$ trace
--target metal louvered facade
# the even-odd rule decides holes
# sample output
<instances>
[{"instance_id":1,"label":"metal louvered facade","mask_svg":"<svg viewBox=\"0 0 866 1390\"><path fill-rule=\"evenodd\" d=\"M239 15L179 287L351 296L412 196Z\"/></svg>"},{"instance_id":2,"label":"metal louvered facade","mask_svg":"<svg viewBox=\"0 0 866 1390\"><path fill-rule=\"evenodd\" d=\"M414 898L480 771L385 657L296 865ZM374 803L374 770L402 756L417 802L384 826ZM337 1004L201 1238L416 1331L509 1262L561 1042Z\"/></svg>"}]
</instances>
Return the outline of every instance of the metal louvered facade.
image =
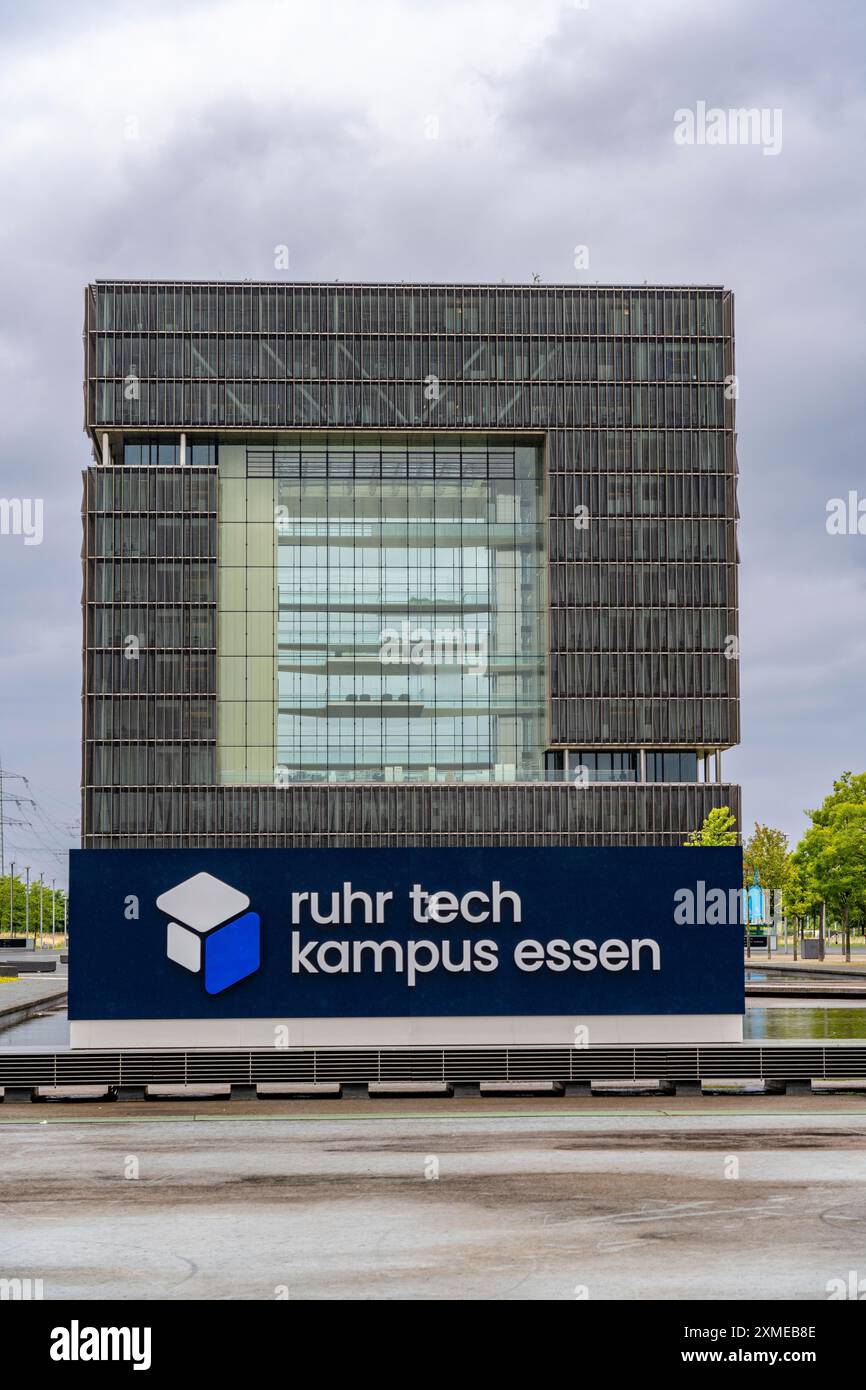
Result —
<instances>
[{"instance_id":1,"label":"metal louvered facade","mask_svg":"<svg viewBox=\"0 0 866 1390\"><path fill-rule=\"evenodd\" d=\"M118 281L89 285L85 297L85 425L95 448L84 482L83 844L87 847L679 844L716 805L740 811L739 789L721 780L721 752L739 741L735 408L732 294L717 287L221 284ZM492 654L482 681L453 668L427 674L427 686L377 674L369 643L389 614L432 625L435 611L463 624L483 613ZM397 553L408 568L390 601L382 575ZM413 536L438 564L420 577L412 559ZM289 544L272 518L282 510L300 518ZM461 580L445 593L451 563L460 565Z\"/></svg>"}]
</instances>

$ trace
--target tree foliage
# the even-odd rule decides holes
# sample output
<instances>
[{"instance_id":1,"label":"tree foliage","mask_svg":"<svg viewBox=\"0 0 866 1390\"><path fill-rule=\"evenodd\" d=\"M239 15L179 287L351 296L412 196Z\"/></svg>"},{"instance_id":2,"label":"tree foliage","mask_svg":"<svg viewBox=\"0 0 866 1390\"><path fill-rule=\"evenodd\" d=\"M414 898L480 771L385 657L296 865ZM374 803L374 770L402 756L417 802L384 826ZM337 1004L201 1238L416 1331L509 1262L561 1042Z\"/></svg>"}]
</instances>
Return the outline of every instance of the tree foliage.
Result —
<instances>
[{"instance_id":1,"label":"tree foliage","mask_svg":"<svg viewBox=\"0 0 866 1390\"><path fill-rule=\"evenodd\" d=\"M788 869L782 891L783 912L787 918L801 919L816 915L820 909L821 895L809 866L801 861L794 854L789 856Z\"/></svg>"},{"instance_id":2,"label":"tree foliage","mask_svg":"<svg viewBox=\"0 0 866 1390\"><path fill-rule=\"evenodd\" d=\"M12 908L10 932L10 875L0 877L0 930L4 935L13 934L23 935L28 917L26 883L16 874L12 886ZM62 930L66 895L62 890L55 890L53 894L50 886L46 885L41 888L43 931L50 931L52 924L52 900L57 931ZM38 932L40 916L40 885L37 879L31 880L29 899L29 931L31 936Z\"/></svg>"},{"instance_id":3,"label":"tree foliage","mask_svg":"<svg viewBox=\"0 0 866 1390\"><path fill-rule=\"evenodd\" d=\"M685 843L686 847L701 846L735 845L737 841L736 819L728 806L712 808L699 830L690 833Z\"/></svg>"},{"instance_id":4,"label":"tree foliage","mask_svg":"<svg viewBox=\"0 0 866 1390\"><path fill-rule=\"evenodd\" d=\"M784 888L790 865L790 860L787 837L782 831L756 822L753 833L744 847L744 883L752 883L756 870L760 886L771 893Z\"/></svg>"},{"instance_id":5,"label":"tree foliage","mask_svg":"<svg viewBox=\"0 0 866 1390\"><path fill-rule=\"evenodd\" d=\"M829 911L842 922L847 937L852 922L863 921L866 916L866 773L856 774L845 772L834 783L833 790L819 807L808 812L812 821L797 847L793 859L806 896L816 902L826 902Z\"/></svg>"}]
</instances>

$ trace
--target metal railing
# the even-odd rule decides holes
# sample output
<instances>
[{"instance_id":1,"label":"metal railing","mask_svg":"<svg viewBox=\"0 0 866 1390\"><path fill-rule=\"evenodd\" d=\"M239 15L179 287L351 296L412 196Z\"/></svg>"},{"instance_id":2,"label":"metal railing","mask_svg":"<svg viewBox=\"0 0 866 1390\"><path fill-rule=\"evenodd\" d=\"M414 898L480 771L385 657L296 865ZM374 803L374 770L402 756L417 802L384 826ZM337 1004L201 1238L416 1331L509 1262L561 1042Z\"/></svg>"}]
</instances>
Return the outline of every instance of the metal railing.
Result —
<instances>
[{"instance_id":1,"label":"metal railing","mask_svg":"<svg viewBox=\"0 0 866 1390\"><path fill-rule=\"evenodd\" d=\"M866 1079L866 1040L859 1042L796 1042L693 1045L635 1045L480 1047L333 1048L238 1050L143 1049L76 1051L0 1051L0 1086L17 1088L78 1085L225 1084L414 1081L450 1082L623 1080L698 1081L706 1077L733 1080L808 1081L812 1079Z\"/></svg>"}]
</instances>

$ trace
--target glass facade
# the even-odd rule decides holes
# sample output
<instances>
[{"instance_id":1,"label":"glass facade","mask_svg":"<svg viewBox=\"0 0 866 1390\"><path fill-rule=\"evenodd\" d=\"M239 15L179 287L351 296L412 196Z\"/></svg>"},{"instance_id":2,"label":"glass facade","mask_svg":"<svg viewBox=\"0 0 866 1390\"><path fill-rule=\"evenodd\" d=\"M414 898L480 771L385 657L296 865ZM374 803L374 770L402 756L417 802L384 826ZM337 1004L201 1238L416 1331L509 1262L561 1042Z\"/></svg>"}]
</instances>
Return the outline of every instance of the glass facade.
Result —
<instances>
[{"instance_id":1,"label":"glass facade","mask_svg":"<svg viewBox=\"0 0 866 1390\"><path fill-rule=\"evenodd\" d=\"M739 740L737 541L733 295L717 286L327 285L107 282L86 289L86 425L96 450L84 497L84 843L91 844L680 843L714 804L739 808L739 788L706 781L712 757ZM575 794L575 758L589 785Z\"/></svg>"},{"instance_id":2,"label":"glass facade","mask_svg":"<svg viewBox=\"0 0 866 1390\"><path fill-rule=\"evenodd\" d=\"M647 751L646 756L646 780L650 782L693 782L697 780L697 754L692 751Z\"/></svg>"},{"instance_id":3,"label":"glass facade","mask_svg":"<svg viewBox=\"0 0 866 1390\"><path fill-rule=\"evenodd\" d=\"M156 466L169 467L179 466L181 460L179 438L168 435L146 438L130 434L123 437L123 462L126 467ZM216 442L199 437L190 440L184 463L196 468L213 467L216 461Z\"/></svg>"},{"instance_id":4,"label":"glass facade","mask_svg":"<svg viewBox=\"0 0 866 1390\"><path fill-rule=\"evenodd\" d=\"M512 781L541 776L547 742L546 573L542 448L497 437L388 434L368 439L334 436L286 439L275 450L227 445L220 454L220 781Z\"/></svg>"},{"instance_id":5,"label":"glass facade","mask_svg":"<svg viewBox=\"0 0 866 1390\"><path fill-rule=\"evenodd\" d=\"M594 750L570 751L566 754L567 774L571 779L589 782L637 782L640 778L640 760L638 751L618 751L602 752Z\"/></svg>"},{"instance_id":6,"label":"glass facade","mask_svg":"<svg viewBox=\"0 0 866 1390\"><path fill-rule=\"evenodd\" d=\"M696 751L634 750L551 750L546 755L547 779L587 783L601 782L694 783L698 781L698 757Z\"/></svg>"}]
</instances>

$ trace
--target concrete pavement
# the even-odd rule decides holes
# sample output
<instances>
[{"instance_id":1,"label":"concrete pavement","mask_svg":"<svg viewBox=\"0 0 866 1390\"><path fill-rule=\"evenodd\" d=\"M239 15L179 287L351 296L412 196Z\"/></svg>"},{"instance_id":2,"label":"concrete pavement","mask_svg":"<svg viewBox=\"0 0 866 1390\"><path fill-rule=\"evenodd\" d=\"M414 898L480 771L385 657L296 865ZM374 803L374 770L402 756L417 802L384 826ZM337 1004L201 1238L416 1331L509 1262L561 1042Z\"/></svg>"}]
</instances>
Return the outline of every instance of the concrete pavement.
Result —
<instances>
[{"instance_id":1,"label":"concrete pavement","mask_svg":"<svg viewBox=\"0 0 866 1390\"><path fill-rule=\"evenodd\" d=\"M58 966L57 971L49 974L27 974L11 980L2 980L3 968L0 962L0 1030L26 1017L35 1008L65 999L68 991L68 979L66 966Z\"/></svg>"},{"instance_id":2,"label":"concrete pavement","mask_svg":"<svg viewBox=\"0 0 866 1390\"><path fill-rule=\"evenodd\" d=\"M44 1278L46 1298L466 1299L687 1298L824 1299L828 1281L866 1268L866 1108L861 1100L807 1101L807 1112L783 1099L703 1102L588 1102L560 1114L547 1102L430 1103L340 1104L339 1116L322 1111L332 1103L291 1103L239 1112L149 1105L110 1121L101 1107L36 1106L0 1126L0 1275Z\"/></svg>"}]
</instances>

